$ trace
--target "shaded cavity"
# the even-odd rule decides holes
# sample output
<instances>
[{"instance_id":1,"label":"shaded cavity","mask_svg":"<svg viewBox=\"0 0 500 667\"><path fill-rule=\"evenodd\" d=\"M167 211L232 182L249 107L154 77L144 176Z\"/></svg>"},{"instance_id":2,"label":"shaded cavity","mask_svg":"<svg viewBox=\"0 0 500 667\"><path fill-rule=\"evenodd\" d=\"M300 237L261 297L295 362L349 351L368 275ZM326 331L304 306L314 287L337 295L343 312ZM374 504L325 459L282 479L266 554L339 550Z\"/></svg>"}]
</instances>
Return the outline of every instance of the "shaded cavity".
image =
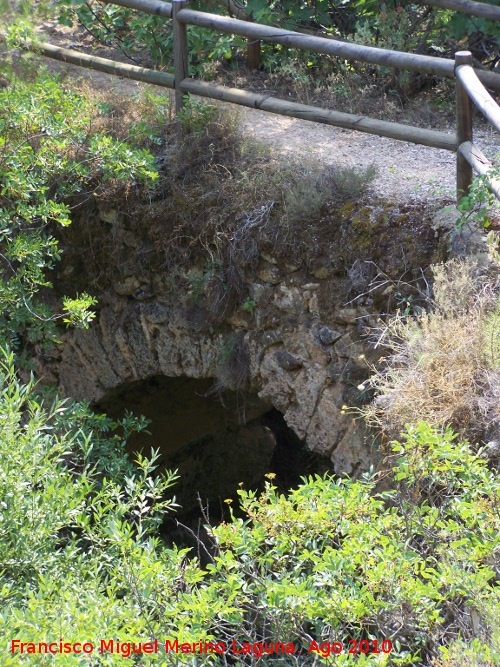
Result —
<instances>
[{"instance_id":1,"label":"shaded cavity","mask_svg":"<svg viewBox=\"0 0 500 667\"><path fill-rule=\"evenodd\" d=\"M126 409L150 419L149 433L133 433L126 447L131 455L139 451L148 456L152 448L160 450L159 470L178 470L179 479L172 491L181 507L167 529L166 533L172 533L177 520L197 531L197 527L208 520L214 524L228 516L227 498L233 500L233 508L237 507L237 492L239 488L259 490L263 488L267 473L275 473L274 483L283 493L299 484L303 476L332 470L331 461L309 451L306 444L287 425L282 414L253 393L225 391L222 395L213 393L214 380L158 376L124 385L111 392L95 407L115 419L122 417ZM185 534L176 539L189 543L189 535Z\"/></svg>"},{"instance_id":2,"label":"shaded cavity","mask_svg":"<svg viewBox=\"0 0 500 667\"><path fill-rule=\"evenodd\" d=\"M119 418L127 409L150 420L148 431L134 434L130 437L127 448L130 454L138 452L148 455L152 448L160 450L159 469L178 470L179 477L174 492L185 513L199 506L198 495L203 500L214 501L232 496L241 481L247 489L255 486L270 469L270 464L275 446L275 439L270 429L260 423L260 419L269 409L269 405L250 393L225 392L223 396L212 393L213 379L155 376L148 379L122 386L107 395L96 407L114 418Z\"/></svg>"},{"instance_id":3,"label":"shaded cavity","mask_svg":"<svg viewBox=\"0 0 500 667\"><path fill-rule=\"evenodd\" d=\"M276 475L274 482L281 492L285 492L300 485L302 478L311 475L329 473L334 474L334 467L331 459L311 451L304 440L301 440L287 424L282 413L274 408L272 408L261 417L261 424L269 428L275 437L276 445L272 456L270 470Z\"/></svg>"}]
</instances>

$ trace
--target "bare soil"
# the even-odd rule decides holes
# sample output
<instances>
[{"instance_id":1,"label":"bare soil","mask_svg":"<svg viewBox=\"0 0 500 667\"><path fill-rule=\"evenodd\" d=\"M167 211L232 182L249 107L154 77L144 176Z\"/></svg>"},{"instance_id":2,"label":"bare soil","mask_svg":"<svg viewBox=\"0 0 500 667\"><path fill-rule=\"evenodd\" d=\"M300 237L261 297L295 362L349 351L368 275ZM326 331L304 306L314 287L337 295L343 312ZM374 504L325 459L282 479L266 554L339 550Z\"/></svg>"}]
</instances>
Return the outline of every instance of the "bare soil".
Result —
<instances>
[{"instance_id":1,"label":"bare soil","mask_svg":"<svg viewBox=\"0 0 500 667\"><path fill-rule=\"evenodd\" d=\"M305 161L312 159L331 165L366 167L373 164L378 168L378 175L371 185L372 194L392 200L406 202L420 202L455 197L455 156L450 152L329 126L240 107L241 119L244 131L273 146L282 154L301 158ZM45 64L50 70L59 71L70 79L87 81L94 90L107 91L126 96L135 95L144 89L159 90L156 87L55 61L45 59ZM49 42L117 60L126 60L113 50L104 48L95 49L89 36L79 30L64 27L51 20L40 24L41 36ZM488 126L479 119L479 128L475 134L475 139L485 154L492 157L500 152L500 137ZM453 133L454 129L443 122L440 129Z\"/></svg>"}]
</instances>

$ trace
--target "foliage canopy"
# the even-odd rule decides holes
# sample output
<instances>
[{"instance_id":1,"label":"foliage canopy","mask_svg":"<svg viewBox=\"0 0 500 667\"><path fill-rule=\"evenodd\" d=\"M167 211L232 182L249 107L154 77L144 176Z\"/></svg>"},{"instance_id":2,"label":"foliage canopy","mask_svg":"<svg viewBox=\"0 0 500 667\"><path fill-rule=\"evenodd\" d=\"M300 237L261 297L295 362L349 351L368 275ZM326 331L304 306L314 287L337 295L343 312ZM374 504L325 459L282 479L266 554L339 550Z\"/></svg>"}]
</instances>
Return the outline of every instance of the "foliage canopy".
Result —
<instances>
[{"instance_id":1,"label":"foliage canopy","mask_svg":"<svg viewBox=\"0 0 500 667\"><path fill-rule=\"evenodd\" d=\"M0 283L0 340L20 352L32 350L34 344L45 345L56 339L55 323L61 316L69 324L77 326L87 324L93 316L89 309L96 303L89 294L73 295L65 299L63 314L52 312L38 296L40 290L51 287L48 273L60 256L57 242L52 231L53 226L69 226L71 211L107 183L121 180L153 187L158 175L153 156L146 151L99 133L93 128L100 109L84 95L64 88L52 78L43 74L32 83L13 78L10 85L0 90L0 241L2 249Z\"/></svg>"}]
</instances>

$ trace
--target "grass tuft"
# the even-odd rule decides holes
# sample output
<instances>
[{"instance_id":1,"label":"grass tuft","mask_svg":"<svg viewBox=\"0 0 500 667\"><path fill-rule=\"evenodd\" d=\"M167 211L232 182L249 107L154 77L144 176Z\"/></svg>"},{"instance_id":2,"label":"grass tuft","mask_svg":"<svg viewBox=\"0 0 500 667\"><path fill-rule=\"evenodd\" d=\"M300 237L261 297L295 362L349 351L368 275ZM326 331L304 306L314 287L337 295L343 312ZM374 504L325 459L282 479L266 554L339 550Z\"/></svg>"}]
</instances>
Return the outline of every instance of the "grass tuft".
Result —
<instances>
[{"instance_id":1,"label":"grass tuft","mask_svg":"<svg viewBox=\"0 0 500 667\"><path fill-rule=\"evenodd\" d=\"M454 260L434 268L434 300L429 311L411 319L398 313L388 324L382 335L382 341L391 351L370 381L376 395L374 401L364 410L368 422L382 429L391 437L403 430L405 424L415 424L424 419L437 428L451 427L462 436L476 443L490 439L500 432L500 304L496 274L486 272L470 260Z\"/></svg>"}]
</instances>

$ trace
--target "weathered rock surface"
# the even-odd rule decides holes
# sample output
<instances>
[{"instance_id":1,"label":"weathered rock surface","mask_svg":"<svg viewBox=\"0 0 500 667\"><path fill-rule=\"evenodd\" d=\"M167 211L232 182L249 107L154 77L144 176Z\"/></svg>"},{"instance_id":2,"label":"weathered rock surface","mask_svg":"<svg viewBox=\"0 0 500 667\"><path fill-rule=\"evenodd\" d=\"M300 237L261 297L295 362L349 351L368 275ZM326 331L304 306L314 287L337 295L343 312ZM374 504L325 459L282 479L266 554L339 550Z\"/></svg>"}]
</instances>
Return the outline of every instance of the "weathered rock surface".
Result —
<instances>
[{"instance_id":1,"label":"weathered rock surface","mask_svg":"<svg viewBox=\"0 0 500 667\"><path fill-rule=\"evenodd\" d=\"M120 217L113 217L112 254L104 271L105 253L94 261L77 230L62 242L73 244L73 252L67 253L55 282L60 290L90 288L102 304L90 329L67 331L59 357L40 370L55 377L63 394L101 404L122 386L157 376L213 379L218 386L253 393L266 405L277 408L294 431L314 451L330 457L337 472L353 474L368 468L374 457L362 425L343 406L360 404L365 398L358 386L369 375L369 367L379 354L368 345L364 330L377 321L378 314L396 306L402 292L411 293L412 285L431 262L443 256L439 233L423 222L421 213L368 207L358 210L350 205L336 229L329 224L309 241L319 247L305 243L290 256L266 241L262 255L250 265L231 259L223 268L217 264L206 270L206 257L201 257L199 267L167 266L155 256L146 220L132 228L120 228ZM247 433L234 434L234 445L244 451L252 448ZM255 425L254 436L262 444L261 453L271 448L266 434ZM93 226L94 234L108 234L105 217ZM101 241L92 237L93 248ZM78 253L74 250L75 242L81 245ZM208 439L203 447L211 449Z\"/></svg>"}]
</instances>

